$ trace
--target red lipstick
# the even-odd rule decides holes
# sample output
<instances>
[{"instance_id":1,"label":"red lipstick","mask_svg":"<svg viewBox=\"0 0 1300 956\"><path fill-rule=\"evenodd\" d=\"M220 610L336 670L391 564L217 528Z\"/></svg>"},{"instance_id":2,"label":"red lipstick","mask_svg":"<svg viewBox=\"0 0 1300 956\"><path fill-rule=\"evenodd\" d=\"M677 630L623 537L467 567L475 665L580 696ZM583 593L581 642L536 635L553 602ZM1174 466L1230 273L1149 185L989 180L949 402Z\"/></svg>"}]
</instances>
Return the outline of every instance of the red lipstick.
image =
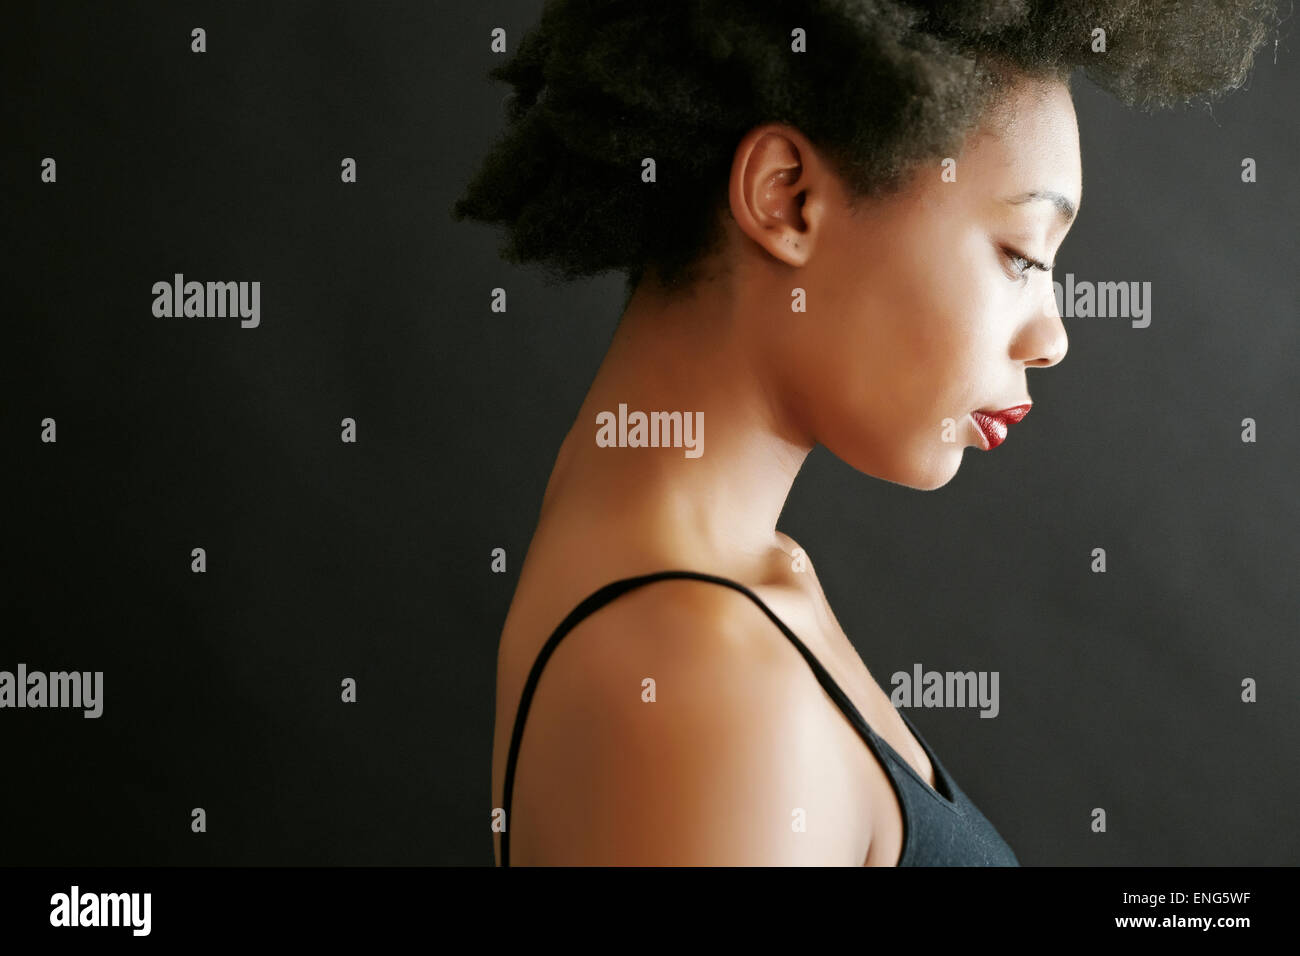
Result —
<instances>
[{"instance_id":1,"label":"red lipstick","mask_svg":"<svg viewBox=\"0 0 1300 956\"><path fill-rule=\"evenodd\" d=\"M1008 425L1021 421L1031 408L1032 403L1027 403L996 411L978 410L970 414L984 440L986 450L990 450L1001 444L1007 436Z\"/></svg>"}]
</instances>

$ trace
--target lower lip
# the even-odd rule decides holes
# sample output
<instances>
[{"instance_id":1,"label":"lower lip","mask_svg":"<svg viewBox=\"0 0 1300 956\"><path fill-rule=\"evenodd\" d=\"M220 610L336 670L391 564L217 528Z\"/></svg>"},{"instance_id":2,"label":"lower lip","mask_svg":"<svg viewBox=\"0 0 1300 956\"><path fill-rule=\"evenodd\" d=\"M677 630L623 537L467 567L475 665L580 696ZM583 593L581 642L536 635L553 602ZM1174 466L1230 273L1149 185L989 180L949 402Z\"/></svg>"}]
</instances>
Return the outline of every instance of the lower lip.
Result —
<instances>
[{"instance_id":1,"label":"lower lip","mask_svg":"<svg viewBox=\"0 0 1300 956\"><path fill-rule=\"evenodd\" d=\"M984 450L991 450L1001 444L1007 436L1008 426L1007 421L978 412L972 412L971 415L983 440Z\"/></svg>"}]
</instances>

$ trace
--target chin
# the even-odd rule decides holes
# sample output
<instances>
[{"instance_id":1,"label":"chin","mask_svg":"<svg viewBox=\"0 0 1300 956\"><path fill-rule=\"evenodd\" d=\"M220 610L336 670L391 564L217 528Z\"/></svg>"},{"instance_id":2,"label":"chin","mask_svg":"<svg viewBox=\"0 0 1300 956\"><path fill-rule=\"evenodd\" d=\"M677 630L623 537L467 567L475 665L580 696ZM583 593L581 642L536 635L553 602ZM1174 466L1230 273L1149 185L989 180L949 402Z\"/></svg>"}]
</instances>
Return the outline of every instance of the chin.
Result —
<instances>
[{"instance_id":1,"label":"chin","mask_svg":"<svg viewBox=\"0 0 1300 956\"><path fill-rule=\"evenodd\" d=\"M942 469L932 469L919 470L905 478L899 479L887 479L916 490L925 491L930 491L938 489L948 484L957 473L957 467Z\"/></svg>"},{"instance_id":2,"label":"chin","mask_svg":"<svg viewBox=\"0 0 1300 956\"><path fill-rule=\"evenodd\" d=\"M967 446L950 443L928 444L925 450L918 453L914 459L913 480L906 483L917 490L928 491L935 490L948 484L957 474L962 463L965 450Z\"/></svg>"},{"instance_id":3,"label":"chin","mask_svg":"<svg viewBox=\"0 0 1300 956\"><path fill-rule=\"evenodd\" d=\"M926 491L931 491L942 487L949 483L956 474L958 469L954 468L938 475L928 476L925 481L913 483L909 483L909 486L917 490Z\"/></svg>"},{"instance_id":4,"label":"chin","mask_svg":"<svg viewBox=\"0 0 1300 956\"><path fill-rule=\"evenodd\" d=\"M878 462L872 467L857 467L859 471L876 478L917 490L930 491L943 487L955 477L961 465L964 448L946 445L939 450L931 448L901 458L884 465Z\"/></svg>"}]
</instances>

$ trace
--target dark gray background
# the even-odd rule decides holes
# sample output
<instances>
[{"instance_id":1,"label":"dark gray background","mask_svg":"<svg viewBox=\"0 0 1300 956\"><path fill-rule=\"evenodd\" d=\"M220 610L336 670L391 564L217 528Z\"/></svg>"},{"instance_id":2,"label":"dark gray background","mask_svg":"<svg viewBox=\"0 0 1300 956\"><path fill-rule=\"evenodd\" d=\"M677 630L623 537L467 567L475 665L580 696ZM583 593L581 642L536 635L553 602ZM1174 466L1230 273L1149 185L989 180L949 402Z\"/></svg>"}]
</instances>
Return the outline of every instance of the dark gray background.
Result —
<instances>
[{"instance_id":1,"label":"dark gray background","mask_svg":"<svg viewBox=\"0 0 1300 956\"><path fill-rule=\"evenodd\" d=\"M3 420L7 563L0 668L104 670L106 709L98 721L67 711L1 710L3 863L488 864L495 646L552 462L620 314L621 276L563 287L497 259L498 231L449 221L449 207L502 124L505 87L487 83L489 29L503 25L514 42L538 18L540 3L34 6L7 19L3 173L8 246ZM911 711L946 765L1027 864L1295 864L1300 857L1297 685L1297 344L1298 78L1288 24L1277 54L1262 54L1249 89L1207 109L1145 117L1078 83L1084 178L1082 216L1058 255L1057 278L1152 282L1152 326L1138 330L1122 319L1067 319L1070 353L1061 366L1029 376L1036 411L994 455L971 452L951 484L927 494L860 475L818 448L795 486L780 526L810 550L836 613L882 686L896 669L999 670L1001 716L954 710ZM262 327L244 330L232 319L154 319L151 286L177 272L201 281L262 281ZM341 157L358 158L359 184L339 184ZM342 417L359 420L359 444L339 443ZM58 185L38 182L42 157L58 159ZM342 677L358 678L359 703L338 702ZM492 548L508 549L510 573L489 573ZM43 417L58 419L58 445L38 442ZM208 53L189 53L191 27L208 29ZM208 574L189 573L192 547L208 549ZM509 290L508 314L488 311L494 286ZM1259 703L1239 702L1242 678L1259 680ZM1258 160L1259 183L1240 183L1242 157ZM209 832L190 833L190 808L206 808ZM1245 416L1259 421L1257 445L1238 440ZM1107 548L1109 573L1088 571L1095 546ZM1108 833L1089 831L1091 808L1108 810Z\"/></svg>"}]
</instances>

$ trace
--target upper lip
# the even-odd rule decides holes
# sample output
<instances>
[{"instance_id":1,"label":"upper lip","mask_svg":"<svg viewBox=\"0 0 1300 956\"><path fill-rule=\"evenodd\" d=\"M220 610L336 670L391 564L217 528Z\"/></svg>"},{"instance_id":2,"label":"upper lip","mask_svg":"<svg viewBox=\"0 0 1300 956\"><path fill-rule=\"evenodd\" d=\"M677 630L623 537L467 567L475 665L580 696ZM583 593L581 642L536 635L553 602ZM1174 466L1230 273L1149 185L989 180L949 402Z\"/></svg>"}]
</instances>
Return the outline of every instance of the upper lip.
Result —
<instances>
[{"instance_id":1,"label":"upper lip","mask_svg":"<svg viewBox=\"0 0 1300 956\"><path fill-rule=\"evenodd\" d=\"M1031 402L1024 403L994 411L981 409L977 410L980 414L999 419L1007 423L1017 423L1028 413L1032 406Z\"/></svg>"}]
</instances>

